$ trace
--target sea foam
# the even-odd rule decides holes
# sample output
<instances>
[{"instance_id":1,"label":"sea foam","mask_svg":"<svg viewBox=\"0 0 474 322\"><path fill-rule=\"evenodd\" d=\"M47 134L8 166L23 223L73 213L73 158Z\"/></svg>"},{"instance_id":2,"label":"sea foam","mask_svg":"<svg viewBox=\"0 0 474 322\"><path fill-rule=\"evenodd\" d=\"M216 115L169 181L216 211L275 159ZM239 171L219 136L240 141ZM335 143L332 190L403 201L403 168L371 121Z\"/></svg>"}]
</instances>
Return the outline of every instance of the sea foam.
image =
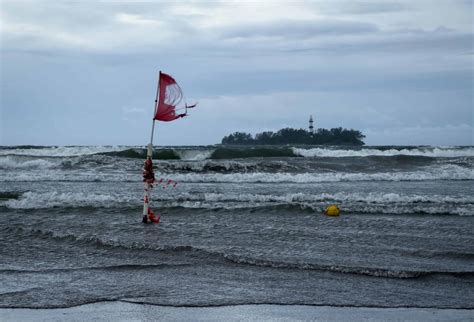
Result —
<instances>
[{"instance_id":1,"label":"sea foam","mask_svg":"<svg viewBox=\"0 0 474 322\"><path fill-rule=\"evenodd\" d=\"M456 148L452 147L442 148L438 147L434 148L430 147L423 148L422 146L417 148L409 149L393 149L383 150L375 148L365 148L358 150L340 149L318 148L302 149L304 148L293 148L295 155L306 157L356 157L379 156L389 156L404 155L413 156L436 157L474 157L474 148Z\"/></svg>"},{"instance_id":2,"label":"sea foam","mask_svg":"<svg viewBox=\"0 0 474 322\"><path fill-rule=\"evenodd\" d=\"M154 195L152 202L160 208L178 207L193 209L228 209L270 208L287 207L285 211L304 209L320 213L328 203L339 203L344 213L403 214L411 214L415 213L436 214L474 215L474 198L470 196L422 195L417 195L393 193L378 193L374 192L366 193L359 192L315 193L262 194L240 193L192 193L180 191L165 191ZM138 208L142 205L140 196L128 193L100 194L77 192L64 192L53 191L44 193L32 192L26 192L19 197L0 202L7 208L16 209L76 208L90 207L97 208L123 207L128 208Z\"/></svg>"},{"instance_id":3,"label":"sea foam","mask_svg":"<svg viewBox=\"0 0 474 322\"><path fill-rule=\"evenodd\" d=\"M18 199L10 199L4 202L4 205L9 208L16 209L35 209L56 208L79 207L116 207L118 204L125 203L135 200L137 205L139 204L139 200L130 196L122 195L118 195L99 194L76 192L59 192L53 191L51 192L40 193L34 192L26 192Z\"/></svg>"},{"instance_id":4,"label":"sea foam","mask_svg":"<svg viewBox=\"0 0 474 322\"><path fill-rule=\"evenodd\" d=\"M60 157L88 155L107 152L122 151L131 147L115 146L56 146L54 147L36 148L26 149L21 147L14 149L0 149L0 155L22 155L27 156Z\"/></svg>"},{"instance_id":5,"label":"sea foam","mask_svg":"<svg viewBox=\"0 0 474 322\"><path fill-rule=\"evenodd\" d=\"M291 173L285 172L279 173L263 172L217 173L155 173L156 178L164 177L182 183L301 183L357 182L370 181L416 181L439 180L457 181L462 180L474 180L474 169L454 164L440 164L435 166L420 168L414 171L384 172L373 173L351 172ZM109 172L90 170L82 172L67 172L60 169L45 169L41 171L24 171L0 173L0 182L23 181L61 181L65 180L73 182L80 181L84 182L91 181L108 181L112 182L127 181L141 181L139 169L136 173L128 172L122 172L118 169L108 169Z\"/></svg>"}]
</instances>

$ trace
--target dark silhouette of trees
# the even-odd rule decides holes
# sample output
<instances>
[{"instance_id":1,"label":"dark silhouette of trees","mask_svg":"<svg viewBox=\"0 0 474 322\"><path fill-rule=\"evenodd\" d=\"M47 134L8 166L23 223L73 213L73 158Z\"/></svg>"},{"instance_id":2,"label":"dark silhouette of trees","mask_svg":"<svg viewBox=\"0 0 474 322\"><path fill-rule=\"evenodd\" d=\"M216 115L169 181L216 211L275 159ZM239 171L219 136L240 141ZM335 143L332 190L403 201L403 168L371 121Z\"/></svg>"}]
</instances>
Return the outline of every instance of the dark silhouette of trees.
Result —
<instances>
[{"instance_id":1,"label":"dark silhouette of trees","mask_svg":"<svg viewBox=\"0 0 474 322\"><path fill-rule=\"evenodd\" d=\"M313 133L303 129L284 128L276 132L269 131L258 133L253 138L251 134L240 132L236 132L227 136L222 139L222 144L235 145L278 145L285 144L318 145L364 145L363 139L366 137L360 131L351 129L345 129L341 127L329 129L320 128Z\"/></svg>"},{"instance_id":2,"label":"dark silhouette of trees","mask_svg":"<svg viewBox=\"0 0 474 322\"><path fill-rule=\"evenodd\" d=\"M232 134L223 138L223 142L225 139L226 143L224 144L252 144L254 143L254 139L253 139L251 134L246 133L242 132L236 132Z\"/></svg>"}]
</instances>

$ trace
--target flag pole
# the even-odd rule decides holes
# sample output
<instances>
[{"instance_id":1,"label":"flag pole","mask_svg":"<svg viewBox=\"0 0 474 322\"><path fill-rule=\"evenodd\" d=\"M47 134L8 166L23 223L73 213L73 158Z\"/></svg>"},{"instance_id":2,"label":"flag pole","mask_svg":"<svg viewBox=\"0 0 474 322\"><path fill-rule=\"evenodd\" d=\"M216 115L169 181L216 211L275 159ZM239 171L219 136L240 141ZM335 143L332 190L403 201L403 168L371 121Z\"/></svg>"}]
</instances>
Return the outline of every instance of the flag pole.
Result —
<instances>
[{"instance_id":1,"label":"flag pole","mask_svg":"<svg viewBox=\"0 0 474 322\"><path fill-rule=\"evenodd\" d=\"M155 123L155 119L157 108L159 96L159 83L161 76L161 72L160 70L159 74L155 103L153 118L151 134L150 142L147 147L147 158L146 163L149 159L151 163L153 152L153 140ZM148 215L148 211L150 207L150 201L151 203L150 197L151 193L152 185L147 179L145 179L144 186L144 194L143 211L144 221L146 216Z\"/></svg>"},{"instance_id":2,"label":"flag pole","mask_svg":"<svg viewBox=\"0 0 474 322\"><path fill-rule=\"evenodd\" d=\"M159 71L159 75L158 80L157 90L156 94L154 111L153 118L151 136L150 141L150 145L154 144L153 143L153 141L155 122L155 118L157 110L158 101L159 97L159 82L161 78L161 71ZM151 158L151 155L150 156Z\"/></svg>"}]
</instances>

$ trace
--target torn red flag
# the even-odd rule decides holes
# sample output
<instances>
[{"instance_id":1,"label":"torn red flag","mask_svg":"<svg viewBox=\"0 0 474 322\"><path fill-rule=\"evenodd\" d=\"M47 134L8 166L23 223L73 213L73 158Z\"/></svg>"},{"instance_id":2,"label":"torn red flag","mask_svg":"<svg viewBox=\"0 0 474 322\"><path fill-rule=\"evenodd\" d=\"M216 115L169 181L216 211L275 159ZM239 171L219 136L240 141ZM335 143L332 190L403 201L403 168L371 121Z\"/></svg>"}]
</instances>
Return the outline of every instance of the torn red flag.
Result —
<instances>
[{"instance_id":1,"label":"torn red flag","mask_svg":"<svg viewBox=\"0 0 474 322\"><path fill-rule=\"evenodd\" d=\"M155 120L166 121L171 121L176 119L182 117L186 116L186 110L188 108L195 107L193 106L187 106L183 108L185 111L184 113L177 113L177 109L178 104L182 101L183 97L183 93L180 87L174 79L174 78L167 74L160 72L160 75L158 84L159 88L157 100L155 110L156 112L154 118Z\"/></svg>"}]
</instances>

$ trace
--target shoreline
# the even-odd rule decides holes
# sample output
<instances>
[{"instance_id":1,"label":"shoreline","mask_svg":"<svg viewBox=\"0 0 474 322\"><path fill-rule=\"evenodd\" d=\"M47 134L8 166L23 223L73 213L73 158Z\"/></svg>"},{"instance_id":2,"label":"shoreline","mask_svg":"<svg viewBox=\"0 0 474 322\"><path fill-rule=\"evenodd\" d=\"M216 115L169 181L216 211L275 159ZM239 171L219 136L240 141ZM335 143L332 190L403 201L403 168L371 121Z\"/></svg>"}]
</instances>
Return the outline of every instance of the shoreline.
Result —
<instances>
[{"instance_id":1,"label":"shoreline","mask_svg":"<svg viewBox=\"0 0 474 322\"><path fill-rule=\"evenodd\" d=\"M474 309L405 308L344 307L297 305L261 304L230 305L205 307L181 307L133 303L129 301L106 301L66 308L33 309L19 308L0 308L0 320L11 321L82 321L86 320L103 321L123 321L136 320L140 321L155 320L216 321L239 321L243 320L258 321L267 320L292 321L296 320L313 321L365 321L369 320L386 321L472 321L474 317Z\"/></svg>"}]
</instances>

